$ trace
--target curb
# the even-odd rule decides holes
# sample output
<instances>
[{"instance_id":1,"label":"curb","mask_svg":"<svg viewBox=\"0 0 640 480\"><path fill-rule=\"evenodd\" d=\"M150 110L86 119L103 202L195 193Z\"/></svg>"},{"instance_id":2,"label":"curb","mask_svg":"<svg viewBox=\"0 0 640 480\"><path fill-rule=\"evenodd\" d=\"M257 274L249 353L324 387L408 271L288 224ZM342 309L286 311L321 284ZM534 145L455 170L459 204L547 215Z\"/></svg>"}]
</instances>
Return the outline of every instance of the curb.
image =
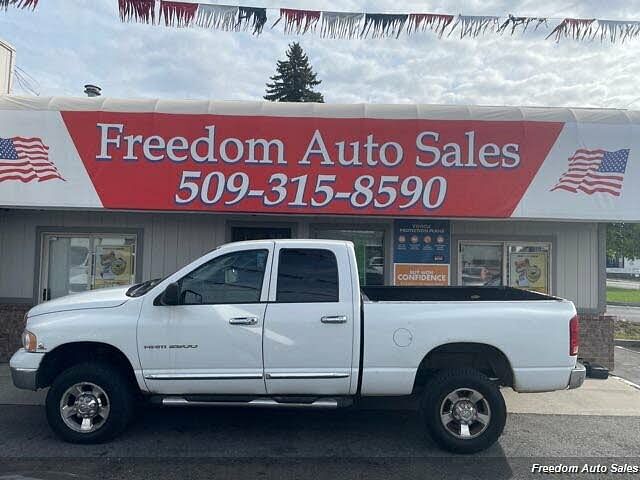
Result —
<instances>
[{"instance_id":1,"label":"curb","mask_svg":"<svg viewBox=\"0 0 640 480\"><path fill-rule=\"evenodd\" d=\"M640 308L640 303L621 302L609 301L611 302L607 302L607 306L619 306L632 307L636 307Z\"/></svg>"},{"instance_id":2,"label":"curb","mask_svg":"<svg viewBox=\"0 0 640 480\"><path fill-rule=\"evenodd\" d=\"M614 339L614 345L617 346L625 348L632 348L630 349L637 348L635 349L640 348L640 340L634 340L618 339Z\"/></svg>"},{"instance_id":3,"label":"curb","mask_svg":"<svg viewBox=\"0 0 640 480\"><path fill-rule=\"evenodd\" d=\"M614 378L630 386L631 387L636 389L640 391L640 385L636 384L637 383L632 382L620 377L613 375L609 376L612 378Z\"/></svg>"}]
</instances>

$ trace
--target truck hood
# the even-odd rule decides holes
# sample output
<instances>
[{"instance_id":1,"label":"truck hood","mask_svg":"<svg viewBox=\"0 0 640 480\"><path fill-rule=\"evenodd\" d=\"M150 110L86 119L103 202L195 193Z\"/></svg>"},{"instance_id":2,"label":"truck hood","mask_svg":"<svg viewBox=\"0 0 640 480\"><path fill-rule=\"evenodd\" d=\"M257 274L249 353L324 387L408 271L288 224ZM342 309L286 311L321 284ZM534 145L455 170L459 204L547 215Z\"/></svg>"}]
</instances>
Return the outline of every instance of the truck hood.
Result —
<instances>
[{"instance_id":1,"label":"truck hood","mask_svg":"<svg viewBox=\"0 0 640 480\"><path fill-rule=\"evenodd\" d=\"M118 287L95 290L66 296L45 302L34 307L28 312L28 317L51 313L84 309L109 308L120 306L130 299L125 294L129 287Z\"/></svg>"}]
</instances>

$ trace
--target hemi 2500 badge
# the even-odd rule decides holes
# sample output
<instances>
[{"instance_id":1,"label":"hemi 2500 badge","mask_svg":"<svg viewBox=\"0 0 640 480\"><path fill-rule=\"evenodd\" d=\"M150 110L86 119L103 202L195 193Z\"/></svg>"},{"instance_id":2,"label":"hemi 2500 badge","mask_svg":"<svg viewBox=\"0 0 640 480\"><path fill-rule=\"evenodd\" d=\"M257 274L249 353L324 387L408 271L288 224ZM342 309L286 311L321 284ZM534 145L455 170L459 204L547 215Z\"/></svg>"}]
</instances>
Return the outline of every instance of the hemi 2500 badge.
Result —
<instances>
[{"instance_id":1,"label":"hemi 2500 badge","mask_svg":"<svg viewBox=\"0 0 640 480\"><path fill-rule=\"evenodd\" d=\"M173 344L171 345L146 345L145 344L144 349L154 350L155 349L163 350L161 349L197 349L199 345L195 344Z\"/></svg>"}]
</instances>

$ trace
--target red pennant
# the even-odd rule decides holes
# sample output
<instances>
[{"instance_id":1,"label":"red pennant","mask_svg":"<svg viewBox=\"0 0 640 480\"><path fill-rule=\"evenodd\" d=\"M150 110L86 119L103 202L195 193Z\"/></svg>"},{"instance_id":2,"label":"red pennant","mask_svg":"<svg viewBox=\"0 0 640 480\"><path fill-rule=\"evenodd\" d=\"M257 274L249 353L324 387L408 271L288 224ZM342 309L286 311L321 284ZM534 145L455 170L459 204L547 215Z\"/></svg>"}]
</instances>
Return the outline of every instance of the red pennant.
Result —
<instances>
[{"instance_id":1,"label":"red pennant","mask_svg":"<svg viewBox=\"0 0 640 480\"><path fill-rule=\"evenodd\" d=\"M124 22L129 21L134 21L140 23L144 23L151 24L155 23L155 0L118 0L119 6L120 19Z\"/></svg>"},{"instance_id":2,"label":"red pennant","mask_svg":"<svg viewBox=\"0 0 640 480\"><path fill-rule=\"evenodd\" d=\"M284 31L288 34L292 33L299 34L304 34L308 31L314 31L321 17L321 12L319 11L304 10L281 8L280 11L280 17L274 24L274 26L284 18L285 24Z\"/></svg>"},{"instance_id":3,"label":"red pennant","mask_svg":"<svg viewBox=\"0 0 640 480\"><path fill-rule=\"evenodd\" d=\"M186 3L182 2L161 0L160 4L161 10L161 14L164 18L166 26L170 26L185 27L190 26L194 19L198 8L198 3Z\"/></svg>"}]
</instances>

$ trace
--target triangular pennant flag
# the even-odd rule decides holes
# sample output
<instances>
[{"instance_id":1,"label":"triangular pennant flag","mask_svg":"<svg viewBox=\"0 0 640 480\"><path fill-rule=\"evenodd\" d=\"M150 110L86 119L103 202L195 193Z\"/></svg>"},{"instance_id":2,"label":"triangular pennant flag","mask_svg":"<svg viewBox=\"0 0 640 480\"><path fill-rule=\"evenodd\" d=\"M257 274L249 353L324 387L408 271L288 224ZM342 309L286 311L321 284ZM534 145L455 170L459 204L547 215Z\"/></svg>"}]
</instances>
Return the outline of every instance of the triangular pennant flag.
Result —
<instances>
[{"instance_id":1,"label":"triangular pennant flag","mask_svg":"<svg viewBox=\"0 0 640 480\"><path fill-rule=\"evenodd\" d=\"M374 38L393 37L398 38L401 33L408 18L408 14L371 14L367 13L365 16L365 20L361 35L362 38L366 38L371 32L371 37Z\"/></svg>"},{"instance_id":2,"label":"triangular pennant flag","mask_svg":"<svg viewBox=\"0 0 640 480\"><path fill-rule=\"evenodd\" d=\"M238 16L239 8L235 6L200 4L199 4L195 21L195 25L204 28L209 28L218 30L229 31L234 30L238 23Z\"/></svg>"},{"instance_id":3,"label":"triangular pennant flag","mask_svg":"<svg viewBox=\"0 0 640 480\"><path fill-rule=\"evenodd\" d=\"M527 29L531 23L535 23L535 30L537 30L542 24L547 25L547 18L539 17L517 17L511 14L510 13L508 19L502 23L497 30L498 33L504 33L510 26L510 33L512 36L517 28L522 27L522 33L525 33Z\"/></svg>"},{"instance_id":4,"label":"triangular pennant flag","mask_svg":"<svg viewBox=\"0 0 640 480\"><path fill-rule=\"evenodd\" d=\"M455 31L458 26L460 26L460 38L470 37L475 38L482 34L486 33L487 30L492 31L499 27L499 17L495 16L472 16L458 15L457 21L452 27L448 36L449 36Z\"/></svg>"},{"instance_id":5,"label":"triangular pennant flag","mask_svg":"<svg viewBox=\"0 0 640 480\"><path fill-rule=\"evenodd\" d=\"M559 42L561 38L571 38L575 40L582 40L586 38L592 38L595 33L593 29L593 24L596 19L584 19L566 18L545 38L549 38L555 35L555 41Z\"/></svg>"},{"instance_id":6,"label":"triangular pennant flag","mask_svg":"<svg viewBox=\"0 0 640 480\"><path fill-rule=\"evenodd\" d=\"M321 36L327 38L343 38L350 39L355 38L359 35L361 22L364 18L364 13L334 12L322 12L322 19Z\"/></svg>"},{"instance_id":7,"label":"triangular pennant flag","mask_svg":"<svg viewBox=\"0 0 640 480\"><path fill-rule=\"evenodd\" d=\"M121 21L126 22L132 21L140 23L152 24L155 23L155 0L118 0L120 17Z\"/></svg>"},{"instance_id":8,"label":"triangular pennant flag","mask_svg":"<svg viewBox=\"0 0 640 480\"><path fill-rule=\"evenodd\" d=\"M425 31L430 30L436 32L440 38L446 29L454 19L454 15L430 14L410 14L409 17L407 29L407 33L410 34L418 30Z\"/></svg>"},{"instance_id":9,"label":"triangular pennant flag","mask_svg":"<svg viewBox=\"0 0 640 480\"><path fill-rule=\"evenodd\" d=\"M272 28L284 19L285 24L284 29L285 34L291 34L293 33L298 35L307 33L309 31L314 31L320 19L321 14L320 11L300 10L294 9L280 8L280 16L277 21L273 24Z\"/></svg>"},{"instance_id":10,"label":"triangular pennant flag","mask_svg":"<svg viewBox=\"0 0 640 480\"><path fill-rule=\"evenodd\" d=\"M161 14L164 18L165 25L170 26L185 27L190 26L194 19L199 4L174 1L160 0L160 6Z\"/></svg>"},{"instance_id":11,"label":"triangular pennant flag","mask_svg":"<svg viewBox=\"0 0 640 480\"><path fill-rule=\"evenodd\" d=\"M640 37L640 21L622 21L602 20L598 20L598 27L597 31L600 35L600 40L602 41L607 38L614 44L619 38L622 44L626 39L635 39Z\"/></svg>"},{"instance_id":12,"label":"triangular pennant flag","mask_svg":"<svg viewBox=\"0 0 640 480\"><path fill-rule=\"evenodd\" d=\"M246 7L240 6L239 9L238 22L235 30L240 30L247 31L251 28L253 35L258 35L262 33L263 28L267 21L267 15L266 8Z\"/></svg>"}]
</instances>

